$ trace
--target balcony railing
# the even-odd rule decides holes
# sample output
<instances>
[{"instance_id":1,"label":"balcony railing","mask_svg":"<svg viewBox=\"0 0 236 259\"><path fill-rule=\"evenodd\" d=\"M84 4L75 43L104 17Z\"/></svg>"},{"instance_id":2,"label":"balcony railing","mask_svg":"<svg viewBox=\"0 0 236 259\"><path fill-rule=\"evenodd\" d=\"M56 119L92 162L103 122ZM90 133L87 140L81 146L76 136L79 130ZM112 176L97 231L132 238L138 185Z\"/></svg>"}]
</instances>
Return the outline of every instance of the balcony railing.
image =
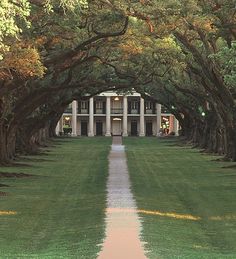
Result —
<instances>
[{"instance_id":1,"label":"balcony railing","mask_svg":"<svg viewBox=\"0 0 236 259\"><path fill-rule=\"evenodd\" d=\"M111 114L123 114L123 108L111 108ZM94 114L106 114L106 109L102 108L98 108L94 109ZM130 109L130 108L126 111L128 111L128 114L132 114L136 115L140 114L140 110L139 108L135 109ZM89 110L88 108L84 109L80 108L78 110L78 114L89 114ZM145 114L154 114L157 112L153 109L145 109ZM72 110L73 109L68 107L65 111L64 113L72 114ZM163 109L162 107L162 113L168 113L170 112L166 109Z\"/></svg>"},{"instance_id":2,"label":"balcony railing","mask_svg":"<svg viewBox=\"0 0 236 259\"><path fill-rule=\"evenodd\" d=\"M82 108L78 110L78 113L81 114L89 114L89 110L87 109L82 109Z\"/></svg>"},{"instance_id":3,"label":"balcony railing","mask_svg":"<svg viewBox=\"0 0 236 259\"><path fill-rule=\"evenodd\" d=\"M145 112L145 114L155 114L155 110L151 109L146 109Z\"/></svg>"},{"instance_id":4,"label":"balcony railing","mask_svg":"<svg viewBox=\"0 0 236 259\"><path fill-rule=\"evenodd\" d=\"M129 109L128 112L128 114L139 114L139 112L140 114L139 109Z\"/></svg>"},{"instance_id":5,"label":"balcony railing","mask_svg":"<svg viewBox=\"0 0 236 259\"><path fill-rule=\"evenodd\" d=\"M105 109L101 108L96 108L94 111L95 114L105 114Z\"/></svg>"},{"instance_id":6,"label":"balcony railing","mask_svg":"<svg viewBox=\"0 0 236 259\"><path fill-rule=\"evenodd\" d=\"M123 112L123 108L111 108L111 114L122 114Z\"/></svg>"}]
</instances>

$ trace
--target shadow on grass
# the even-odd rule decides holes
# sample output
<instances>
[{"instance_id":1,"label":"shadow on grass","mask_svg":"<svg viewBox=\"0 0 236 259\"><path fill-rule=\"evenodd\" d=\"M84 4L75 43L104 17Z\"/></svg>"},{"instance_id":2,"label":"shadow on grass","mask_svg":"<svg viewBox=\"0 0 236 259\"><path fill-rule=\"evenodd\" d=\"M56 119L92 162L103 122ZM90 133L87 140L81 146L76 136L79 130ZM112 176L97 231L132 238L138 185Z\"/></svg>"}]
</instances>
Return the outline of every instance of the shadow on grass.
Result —
<instances>
[{"instance_id":1,"label":"shadow on grass","mask_svg":"<svg viewBox=\"0 0 236 259\"><path fill-rule=\"evenodd\" d=\"M4 184L0 184L0 187L11 187L8 185Z\"/></svg>"},{"instance_id":2,"label":"shadow on grass","mask_svg":"<svg viewBox=\"0 0 236 259\"><path fill-rule=\"evenodd\" d=\"M25 163L17 162L12 162L12 163L4 165L5 168L9 168L20 167L18 168L23 167L30 168L31 167L35 167L33 165Z\"/></svg>"},{"instance_id":3,"label":"shadow on grass","mask_svg":"<svg viewBox=\"0 0 236 259\"><path fill-rule=\"evenodd\" d=\"M40 163L43 162L52 162L56 161L52 159L40 158L36 156L34 157L23 157L20 159L21 161L36 162Z\"/></svg>"},{"instance_id":4,"label":"shadow on grass","mask_svg":"<svg viewBox=\"0 0 236 259\"><path fill-rule=\"evenodd\" d=\"M187 142L186 138L178 136L162 136L158 137L152 137L158 139L158 141L169 143L172 142L181 143L186 144L184 143L188 143L188 140Z\"/></svg>"},{"instance_id":5,"label":"shadow on grass","mask_svg":"<svg viewBox=\"0 0 236 259\"><path fill-rule=\"evenodd\" d=\"M236 164L232 164L234 165L224 166L221 168L228 169L236 169ZM236 171L235 172L236 174Z\"/></svg>"},{"instance_id":6,"label":"shadow on grass","mask_svg":"<svg viewBox=\"0 0 236 259\"><path fill-rule=\"evenodd\" d=\"M35 175L23 173L14 173L4 172L0 172L0 179L3 178L23 178L32 177Z\"/></svg>"}]
</instances>

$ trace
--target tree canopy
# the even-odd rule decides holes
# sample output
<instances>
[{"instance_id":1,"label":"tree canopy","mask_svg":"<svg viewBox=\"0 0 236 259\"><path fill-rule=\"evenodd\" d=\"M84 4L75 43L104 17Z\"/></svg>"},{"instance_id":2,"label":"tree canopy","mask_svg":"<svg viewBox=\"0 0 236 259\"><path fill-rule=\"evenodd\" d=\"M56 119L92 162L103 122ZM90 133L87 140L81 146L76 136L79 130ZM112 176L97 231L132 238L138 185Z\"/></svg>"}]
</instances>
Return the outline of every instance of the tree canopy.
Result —
<instances>
[{"instance_id":1,"label":"tree canopy","mask_svg":"<svg viewBox=\"0 0 236 259\"><path fill-rule=\"evenodd\" d=\"M86 95L92 95L109 89L127 91L134 88L144 96L148 95L169 109L180 122L182 133L188 140L210 151L225 155L229 159L236 161L236 109L235 105L236 53L236 6L234 0L190 0L155 0L124 1L120 0L63 0L59 1L49 0L2 0L0 6L0 161L6 162L13 158L18 150L25 152L32 152L38 139L39 133L43 128L52 136L57 122L67 105L74 99L79 99Z\"/></svg>"}]
</instances>

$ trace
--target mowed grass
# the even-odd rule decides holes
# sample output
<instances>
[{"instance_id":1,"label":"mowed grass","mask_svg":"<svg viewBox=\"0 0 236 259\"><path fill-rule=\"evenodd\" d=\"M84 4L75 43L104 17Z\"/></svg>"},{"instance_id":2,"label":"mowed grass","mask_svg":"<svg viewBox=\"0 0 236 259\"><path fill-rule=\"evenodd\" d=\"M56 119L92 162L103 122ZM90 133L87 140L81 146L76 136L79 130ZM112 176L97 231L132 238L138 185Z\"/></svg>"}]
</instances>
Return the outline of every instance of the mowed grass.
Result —
<instances>
[{"instance_id":1,"label":"mowed grass","mask_svg":"<svg viewBox=\"0 0 236 259\"><path fill-rule=\"evenodd\" d=\"M56 147L50 148L50 152L44 155L31 157L26 158L23 162L27 164L11 168L0 168L0 172L8 172L33 174L33 177L23 178L1 178L1 183L9 185L11 187L1 188L1 191L7 192L8 196L0 197L0 254L0 258L72 258L96 258L96 254L100 251L101 247L97 245L103 243L105 228L106 188L106 182L108 174L108 164L107 157L110 149L111 139L103 138L80 138L68 139L59 140L55 142ZM1 215L5 211L13 211L16 215Z\"/></svg>"},{"instance_id":2,"label":"mowed grass","mask_svg":"<svg viewBox=\"0 0 236 259\"><path fill-rule=\"evenodd\" d=\"M148 252L148 258L219 258L236 258L236 168L225 168L236 164L214 161L219 157L199 153L198 150L187 147L181 146L177 140L173 139L141 138L126 138L124 142L126 146L130 176L132 184L132 189L140 212L140 216L143 222L142 239L148 243L144 246ZM178 218L178 216L183 216L183 218Z\"/></svg>"}]
</instances>

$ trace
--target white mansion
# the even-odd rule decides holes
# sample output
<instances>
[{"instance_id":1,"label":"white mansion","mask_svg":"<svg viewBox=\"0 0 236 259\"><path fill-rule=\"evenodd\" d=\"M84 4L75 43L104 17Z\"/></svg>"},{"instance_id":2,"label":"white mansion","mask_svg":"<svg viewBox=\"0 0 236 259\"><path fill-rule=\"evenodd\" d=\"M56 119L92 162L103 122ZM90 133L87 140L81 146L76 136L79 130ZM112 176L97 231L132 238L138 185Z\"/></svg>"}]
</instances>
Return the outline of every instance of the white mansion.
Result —
<instances>
[{"instance_id":1,"label":"white mansion","mask_svg":"<svg viewBox=\"0 0 236 259\"><path fill-rule=\"evenodd\" d=\"M163 134L173 133L177 136L179 127L178 122L173 115L164 110L162 106L154 102L150 99L144 99L136 92L126 95L120 95L114 92L104 92L88 100L74 101L69 106L67 110L63 114L57 126L57 134L69 133L73 136L110 136L114 135L131 136L159 136L161 131L165 133Z\"/></svg>"}]
</instances>

